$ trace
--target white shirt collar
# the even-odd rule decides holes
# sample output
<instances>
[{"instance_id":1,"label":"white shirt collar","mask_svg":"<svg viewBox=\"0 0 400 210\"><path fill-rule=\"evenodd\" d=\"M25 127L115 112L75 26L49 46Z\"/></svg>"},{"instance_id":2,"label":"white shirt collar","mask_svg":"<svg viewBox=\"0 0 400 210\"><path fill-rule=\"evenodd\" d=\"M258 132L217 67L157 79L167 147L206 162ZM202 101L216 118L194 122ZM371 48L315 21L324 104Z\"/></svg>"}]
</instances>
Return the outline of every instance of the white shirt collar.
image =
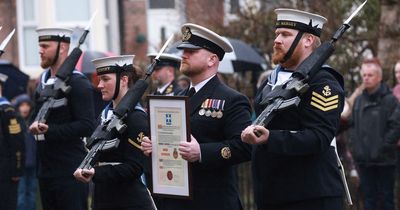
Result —
<instances>
[{"instance_id":1,"label":"white shirt collar","mask_svg":"<svg viewBox=\"0 0 400 210\"><path fill-rule=\"evenodd\" d=\"M189 90L191 87L194 87L197 94L197 92L199 92L202 87L210 80L215 76L217 75L215 74L210 77L206 79L194 86L193 86L192 82L190 85L190 86Z\"/></svg>"},{"instance_id":2,"label":"white shirt collar","mask_svg":"<svg viewBox=\"0 0 400 210\"><path fill-rule=\"evenodd\" d=\"M293 73L294 72L281 71L279 72L278 73L277 79L275 85L274 83L272 88L273 89L277 86L282 84L288 80L291 76Z\"/></svg>"},{"instance_id":3,"label":"white shirt collar","mask_svg":"<svg viewBox=\"0 0 400 210\"><path fill-rule=\"evenodd\" d=\"M165 92L163 91L172 83L168 83L166 84L160 88L157 88L157 91L161 93Z\"/></svg>"}]
</instances>

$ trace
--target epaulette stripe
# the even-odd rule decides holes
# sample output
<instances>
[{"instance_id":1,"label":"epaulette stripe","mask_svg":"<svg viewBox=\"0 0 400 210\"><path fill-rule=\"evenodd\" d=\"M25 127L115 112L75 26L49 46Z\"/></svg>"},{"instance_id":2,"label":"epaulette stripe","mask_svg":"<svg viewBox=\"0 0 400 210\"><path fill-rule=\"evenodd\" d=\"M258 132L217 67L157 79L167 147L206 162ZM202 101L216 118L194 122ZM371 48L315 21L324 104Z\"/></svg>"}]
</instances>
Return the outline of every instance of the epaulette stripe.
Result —
<instances>
[{"instance_id":1,"label":"epaulette stripe","mask_svg":"<svg viewBox=\"0 0 400 210\"><path fill-rule=\"evenodd\" d=\"M328 107L323 107L316 103L312 102L311 101L311 105L323 111L328 111L334 109L338 107L338 104L333 105Z\"/></svg>"},{"instance_id":2,"label":"epaulette stripe","mask_svg":"<svg viewBox=\"0 0 400 210\"><path fill-rule=\"evenodd\" d=\"M337 99L333 101L328 102L324 102L320 100L315 97L312 97L311 100L325 107L335 104L338 104L339 100Z\"/></svg>"},{"instance_id":3,"label":"epaulette stripe","mask_svg":"<svg viewBox=\"0 0 400 210\"><path fill-rule=\"evenodd\" d=\"M9 127L9 133L12 134L17 134L21 132L21 128L19 124L14 124L16 125L11 125L7 126Z\"/></svg>"},{"instance_id":4,"label":"epaulette stripe","mask_svg":"<svg viewBox=\"0 0 400 210\"><path fill-rule=\"evenodd\" d=\"M327 98L315 92L312 92L312 95L317 97L322 100L326 102L328 102L335 99L338 99L338 95L337 95Z\"/></svg>"}]
</instances>

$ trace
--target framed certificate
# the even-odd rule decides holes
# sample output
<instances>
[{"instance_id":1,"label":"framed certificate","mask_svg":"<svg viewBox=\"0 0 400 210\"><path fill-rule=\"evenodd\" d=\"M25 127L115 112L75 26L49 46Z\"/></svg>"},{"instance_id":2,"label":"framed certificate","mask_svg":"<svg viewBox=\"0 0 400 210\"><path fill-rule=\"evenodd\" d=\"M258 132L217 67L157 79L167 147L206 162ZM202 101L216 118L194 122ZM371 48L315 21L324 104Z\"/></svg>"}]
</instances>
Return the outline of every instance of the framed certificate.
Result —
<instances>
[{"instance_id":1,"label":"framed certificate","mask_svg":"<svg viewBox=\"0 0 400 210\"><path fill-rule=\"evenodd\" d=\"M179 155L178 147L180 142L185 141L190 141L190 129L188 103L188 97L182 96L148 96L148 110L150 118L150 134L152 142L152 190L153 194L168 197L176 197L180 198L191 199L191 170L188 162Z\"/></svg>"}]
</instances>

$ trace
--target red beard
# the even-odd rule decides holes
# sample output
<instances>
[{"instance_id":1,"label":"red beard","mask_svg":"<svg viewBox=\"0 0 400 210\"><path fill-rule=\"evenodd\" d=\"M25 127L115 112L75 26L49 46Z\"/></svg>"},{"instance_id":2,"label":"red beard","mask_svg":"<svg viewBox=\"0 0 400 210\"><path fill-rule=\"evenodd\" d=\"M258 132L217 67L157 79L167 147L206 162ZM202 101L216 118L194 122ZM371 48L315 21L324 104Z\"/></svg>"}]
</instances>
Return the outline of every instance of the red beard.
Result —
<instances>
[{"instance_id":1,"label":"red beard","mask_svg":"<svg viewBox=\"0 0 400 210\"><path fill-rule=\"evenodd\" d=\"M282 67L286 68L296 66L301 60L301 56L302 52L296 45L296 47L291 56L285 61L283 60L287 52L284 52L283 49L282 49L278 47L274 47L274 52L272 56L272 62L275 64L281 64Z\"/></svg>"},{"instance_id":2,"label":"red beard","mask_svg":"<svg viewBox=\"0 0 400 210\"><path fill-rule=\"evenodd\" d=\"M279 47L275 47L275 45L273 49L272 61L274 64L278 64L282 62L284 57L286 53L287 52L282 51L284 50Z\"/></svg>"}]
</instances>

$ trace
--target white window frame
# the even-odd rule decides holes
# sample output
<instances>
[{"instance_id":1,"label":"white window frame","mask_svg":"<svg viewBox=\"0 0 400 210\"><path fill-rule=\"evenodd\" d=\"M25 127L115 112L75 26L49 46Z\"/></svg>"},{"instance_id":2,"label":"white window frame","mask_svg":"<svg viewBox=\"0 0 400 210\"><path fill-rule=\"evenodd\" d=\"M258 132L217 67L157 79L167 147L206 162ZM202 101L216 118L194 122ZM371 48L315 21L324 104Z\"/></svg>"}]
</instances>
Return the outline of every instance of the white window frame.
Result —
<instances>
[{"instance_id":1,"label":"white window frame","mask_svg":"<svg viewBox=\"0 0 400 210\"><path fill-rule=\"evenodd\" d=\"M39 27L54 26L70 28L72 29L77 27L86 28L88 21L56 22L55 3L53 0L34 0L34 21L26 21L22 18L24 14L23 7L24 0L17 0L17 19L18 41L19 61L20 69L25 73L29 75L31 79L37 79L43 70L39 65L30 65L25 62L25 51L30 49L25 49L25 42L23 30L27 27L32 27L36 28ZM89 18L97 9L97 15L91 27L90 32L85 42L86 42L89 49L80 48L83 50L87 50L110 51L116 54L119 54L120 45L119 40L118 1L96 0L89 0ZM110 35L112 38L107 39L107 27L109 24ZM106 14L106 10L110 10L108 12L110 20L107 19ZM37 55L37 59L40 59L38 52ZM77 46L71 46L71 50ZM110 40L113 43L106 43ZM111 49L107 49L109 45Z\"/></svg>"}]
</instances>

